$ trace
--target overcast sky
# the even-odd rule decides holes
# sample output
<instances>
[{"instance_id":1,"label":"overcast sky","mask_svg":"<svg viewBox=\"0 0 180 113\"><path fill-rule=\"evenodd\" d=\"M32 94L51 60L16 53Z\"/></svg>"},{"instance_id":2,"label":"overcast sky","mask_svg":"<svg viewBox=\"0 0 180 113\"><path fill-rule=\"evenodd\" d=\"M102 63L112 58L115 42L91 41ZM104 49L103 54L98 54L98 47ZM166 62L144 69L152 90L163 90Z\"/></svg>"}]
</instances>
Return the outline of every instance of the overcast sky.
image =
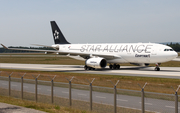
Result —
<instances>
[{"instance_id":1,"label":"overcast sky","mask_svg":"<svg viewBox=\"0 0 180 113\"><path fill-rule=\"evenodd\" d=\"M8 46L30 46L30 44L39 44L50 45L54 44L51 30L50 21L55 20L58 25L66 38L70 43L116 43L139 42L180 42L180 0L10 0L0 0L0 42Z\"/></svg>"}]
</instances>

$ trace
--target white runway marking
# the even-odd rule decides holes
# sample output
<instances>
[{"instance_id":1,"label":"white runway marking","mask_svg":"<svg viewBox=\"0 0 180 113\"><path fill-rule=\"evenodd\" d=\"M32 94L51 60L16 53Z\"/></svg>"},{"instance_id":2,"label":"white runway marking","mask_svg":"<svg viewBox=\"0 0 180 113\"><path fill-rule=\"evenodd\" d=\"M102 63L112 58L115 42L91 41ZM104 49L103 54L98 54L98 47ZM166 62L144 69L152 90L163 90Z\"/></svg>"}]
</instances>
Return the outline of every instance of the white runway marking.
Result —
<instances>
[{"instance_id":1,"label":"white runway marking","mask_svg":"<svg viewBox=\"0 0 180 113\"><path fill-rule=\"evenodd\" d=\"M145 103L143 104L150 105L154 105L151 103ZM142 103L140 102L139 102L140 104Z\"/></svg>"},{"instance_id":2,"label":"white runway marking","mask_svg":"<svg viewBox=\"0 0 180 113\"><path fill-rule=\"evenodd\" d=\"M62 91L62 93L68 93L69 95L69 92Z\"/></svg>"},{"instance_id":3,"label":"white runway marking","mask_svg":"<svg viewBox=\"0 0 180 113\"><path fill-rule=\"evenodd\" d=\"M105 99L107 97L95 96L98 98L104 98Z\"/></svg>"},{"instance_id":4,"label":"white runway marking","mask_svg":"<svg viewBox=\"0 0 180 113\"><path fill-rule=\"evenodd\" d=\"M41 88L37 88L37 90L41 90ZM34 89L35 89L35 88L34 87Z\"/></svg>"},{"instance_id":5,"label":"white runway marking","mask_svg":"<svg viewBox=\"0 0 180 113\"><path fill-rule=\"evenodd\" d=\"M165 107L174 109L176 107L172 106L165 106ZM180 107L177 108L180 109Z\"/></svg>"},{"instance_id":6,"label":"white runway marking","mask_svg":"<svg viewBox=\"0 0 180 113\"><path fill-rule=\"evenodd\" d=\"M84 96L88 96L85 94L79 94L77 95Z\"/></svg>"},{"instance_id":7,"label":"white runway marking","mask_svg":"<svg viewBox=\"0 0 180 113\"><path fill-rule=\"evenodd\" d=\"M28 86L23 86L23 88L28 88Z\"/></svg>"},{"instance_id":8,"label":"white runway marking","mask_svg":"<svg viewBox=\"0 0 180 113\"><path fill-rule=\"evenodd\" d=\"M171 108L176 108L173 106L166 106L164 107ZM179 109L179 108L178 107L178 109Z\"/></svg>"},{"instance_id":9,"label":"white runway marking","mask_svg":"<svg viewBox=\"0 0 180 113\"><path fill-rule=\"evenodd\" d=\"M127 102L129 100L117 99L119 101L126 101Z\"/></svg>"},{"instance_id":10,"label":"white runway marking","mask_svg":"<svg viewBox=\"0 0 180 113\"><path fill-rule=\"evenodd\" d=\"M8 85L6 83L2 83L2 85Z\"/></svg>"}]
</instances>

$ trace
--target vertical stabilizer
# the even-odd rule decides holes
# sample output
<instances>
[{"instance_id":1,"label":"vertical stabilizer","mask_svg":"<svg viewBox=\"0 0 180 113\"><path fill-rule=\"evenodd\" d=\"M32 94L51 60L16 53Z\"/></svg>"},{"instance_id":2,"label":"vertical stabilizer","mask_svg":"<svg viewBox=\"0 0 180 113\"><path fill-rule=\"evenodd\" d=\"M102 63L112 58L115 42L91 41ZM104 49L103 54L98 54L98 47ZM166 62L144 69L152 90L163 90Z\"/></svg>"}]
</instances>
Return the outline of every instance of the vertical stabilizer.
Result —
<instances>
[{"instance_id":1,"label":"vertical stabilizer","mask_svg":"<svg viewBox=\"0 0 180 113\"><path fill-rule=\"evenodd\" d=\"M51 22L52 31L55 44L70 44L65 38L62 33L55 21L51 21L50 24Z\"/></svg>"}]
</instances>

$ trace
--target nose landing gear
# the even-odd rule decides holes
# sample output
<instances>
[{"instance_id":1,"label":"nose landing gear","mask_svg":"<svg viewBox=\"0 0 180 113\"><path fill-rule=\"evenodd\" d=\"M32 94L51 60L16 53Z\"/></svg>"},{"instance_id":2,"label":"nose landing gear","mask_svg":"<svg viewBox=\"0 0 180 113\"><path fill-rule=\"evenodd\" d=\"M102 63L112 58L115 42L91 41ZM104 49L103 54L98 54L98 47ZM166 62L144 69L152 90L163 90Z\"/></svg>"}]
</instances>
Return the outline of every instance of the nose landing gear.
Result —
<instances>
[{"instance_id":1,"label":"nose landing gear","mask_svg":"<svg viewBox=\"0 0 180 113\"><path fill-rule=\"evenodd\" d=\"M160 66L159 68L160 64L161 63L156 63L156 66L154 70L156 71L160 71Z\"/></svg>"}]
</instances>

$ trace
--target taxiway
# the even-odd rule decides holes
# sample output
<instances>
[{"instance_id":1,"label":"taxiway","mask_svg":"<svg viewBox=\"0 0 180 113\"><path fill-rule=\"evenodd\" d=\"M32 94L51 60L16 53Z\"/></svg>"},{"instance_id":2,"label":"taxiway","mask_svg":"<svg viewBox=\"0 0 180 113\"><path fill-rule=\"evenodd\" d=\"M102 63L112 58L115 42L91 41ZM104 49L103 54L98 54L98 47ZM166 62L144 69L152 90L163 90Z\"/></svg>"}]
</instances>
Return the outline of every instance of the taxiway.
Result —
<instances>
[{"instance_id":1,"label":"taxiway","mask_svg":"<svg viewBox=\"0 0 180 113\"><path fill-rule=\"evenodd\" d=\"M162 113L166 112L170 113L174 113L174 101L163 100L159 99L145 98L145 107L146 111L149 111L157 113L163 112ZM141 110L141 97L136 96L132 96L124 95L117 94L117 106L125 108L128 108L132 109ZM108 93L93 91L92 94L93 102L96 103L109 105L113 105L114 100L113 97L114 96L112 93ZM79 100L89 102L89 91L87 90L72 89L72 99L77 100ZM65 98L68 98L69 94L69 90L68 88L58 87L54 87L54 96ZM50 95L51 90L50 87L50 86L38 84L38 94L46 95ZM23 85L24 92L35 93L35 91L34 84L24 83L23 82L24 87ZM21 83L17 82L11 82L11 89L13 90L20 91L21 89ZM0 87L3 88L8 89L8 81L2 80L0 80ZM174 95L172 94L167 96L174 97ZM136 93L140 93L140 91L136 91ZM113 91L113 87L108 89L112 89ZM180 103L180 102L178 103L179 105ZM119 90L121 89L116 89ZM82 87L81 85L80 87Z\"/></svg>"},{"instance_id":2,"label":"taxiway","mask_svg":"<svg viewBox=\"0 0 180 113\"><path fill-rule=\"evenodd\" d=\"M122 67L118 70L110 70L108 67L104 69L94 70L85 71L83 67L83 65L58 65L40 64L25 64L7 63L0 63L0 69L10 69L27 70L45 71L68 72L77 73L89 73L94 74L111 75L116 75L133 76L151 77L167 78L171 78L180 79L180 67L161 67L161 71L154 71L154 67L147 67L129 66L120 66Z\"/></svg>"}]
</instances>

